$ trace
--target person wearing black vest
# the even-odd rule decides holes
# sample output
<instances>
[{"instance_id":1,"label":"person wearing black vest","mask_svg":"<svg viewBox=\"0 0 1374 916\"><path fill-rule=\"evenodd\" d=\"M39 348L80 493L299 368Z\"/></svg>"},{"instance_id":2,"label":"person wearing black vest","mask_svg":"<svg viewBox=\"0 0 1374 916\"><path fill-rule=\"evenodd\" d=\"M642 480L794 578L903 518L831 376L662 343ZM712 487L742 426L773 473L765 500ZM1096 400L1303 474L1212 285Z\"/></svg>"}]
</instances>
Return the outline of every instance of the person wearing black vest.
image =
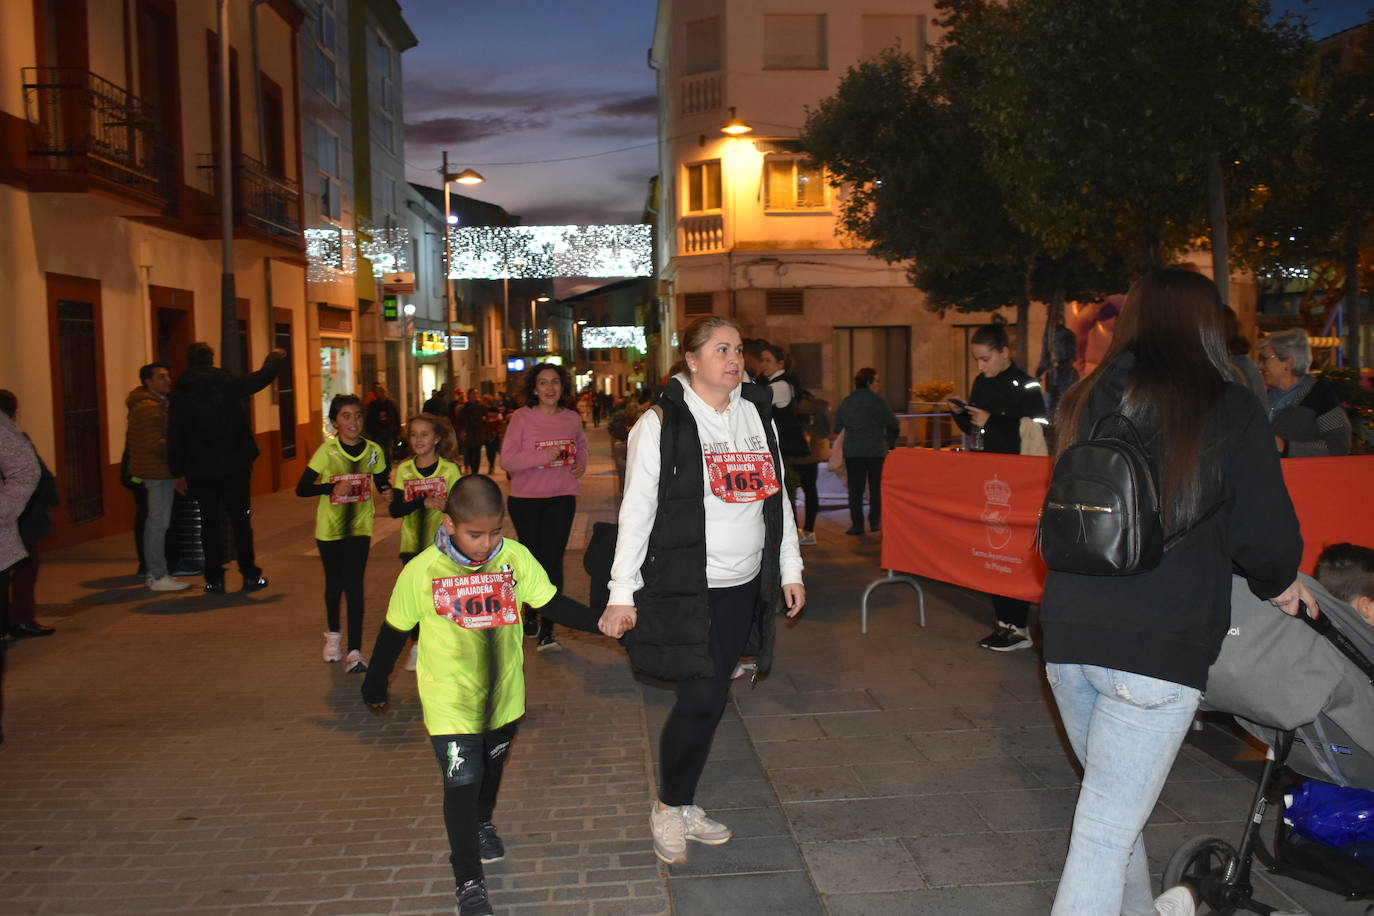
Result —
<instances>
[{"instance_id":1,"label":"person wearing black vest","mask_svg":"<svg viewBox=\"0 0 1374 916\"><path fill-rule=\"evenodd\" d=\"M672 378L653 408L643 414L630 433L625 488L607 606L599 624L603 634L623 639L634 667L641 673L676 684L676 703L661 733L661 785L650 815L656 857L668 864L685 864L687 840L716 845L731 839L731 829L707 817L693 797L741 658L754 657L758 675L767 673L772 663L775 619L781 610L795 618L806 602L793 512L782 495L781 466L769 389L745 382L741 336L735 323L709 316L693 322L681 335L681 349L689 370Z\"/></svg>"},{"instance_id":2,"label":"person wearing black vest","mask_svg":"<svg viewBox=\"0 0 1374 916\"><path fill-rule=\"evenodd\" d=\"M771 390L774 423L778 433L780 450L784 459L787 478L784 482L789 504L796 508L795 494L799 487L805 496L805 523L799 530L799 544L815 546L814 527L819 508L818 483L818 460L813 455L805 424L811 421L810 415L803 417L797 408L801 387L787 366L785 352L777 345L767 344L762 347L759 359L761 382Z\"/></svg>"},{"instance_id":3,"label":"person wearing black vest","mask_svg":"<svg viewBox=\"0 0 1374 916\"><path fill-rule=\"evenodd\" d=\"M973 383L967 405L949 402L953 419L963 432L980 436L984 453L1021 454L1021 419L1028 418L1042 425L1047 424L1047 413L1041 383L1014 364L1009 339L1003 324L988 324L975 331L970 341L972 353L980 373ZM1032 644L1028 625L1029 605L1025 600L992 595L997 626L977 644L992 651L1007 652L1030 648Z\"/></svg>"},{"instance_id":4,"label":"person wearing black vest","mask_svg":"<svg viewBox=\"0 0 1374 916\"><path fill-rule=\"evenodd\" d=\"M1051 570L1046 579L1041 607L1046 672L1067 737L1084 773L1066 859L1051 916L1109 916L1192 911L1187 887L1170 888L1162 899L1180 902L1181 911L1154 904L1142 833L1187 732L1230 623L1232 569L1247 579L1251 592L1289 614L1316 604L1296 575L1303 544L1264 411L1251 392L1234 379L1222 332L1222 305L1213 281L1193 271L1176 268L1153 271L1132 287L1116 326L1113 342L1101 365L1065 395L1059 418L1058 454L1088 436L1101 419L1121 414L1135 426L1154 463L1164 530L1187 533L1153 569L1130 576L1086 575Z\"/></svg>"}]
</instances>

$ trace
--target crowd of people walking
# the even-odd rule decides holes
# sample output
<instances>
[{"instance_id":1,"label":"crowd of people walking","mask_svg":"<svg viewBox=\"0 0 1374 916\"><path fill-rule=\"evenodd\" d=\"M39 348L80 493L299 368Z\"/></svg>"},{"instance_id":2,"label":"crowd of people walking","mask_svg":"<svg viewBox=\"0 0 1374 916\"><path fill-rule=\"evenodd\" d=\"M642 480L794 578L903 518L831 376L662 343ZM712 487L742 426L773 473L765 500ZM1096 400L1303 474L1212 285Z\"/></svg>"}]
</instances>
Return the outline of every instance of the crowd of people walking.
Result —
<instances>
[{"instance_id":1,"label":"crowd of people walking","mask_svg":"<svg viewBox=\"0 0 1374 916\"><path fill-rule=\"evenodd\" d=\"M703 316L680 331L680 363L653 395L615 405L594 390L578 393L562 365L542 362L528 370L515 400L470 390L437 391L408 420L381 383L364 396L338 394L327 407L332 434L311 456L294 492L313 501L314 539L323 569L324 660L362 676L361 694L374 713L387 711L388 679L407 645L443 787L443 811L460 915L492 913L482 867L507 855L493 822L504 763L525 704L522 636L539 651L560 649L555 624L620 639L636 672L671 684L676 699L659 737L658 792L647 814L656 858L673 867L687 862L689 843L726 844L734 832L698 805L697 788L734 680L767 676L773 666L777 618L801 615L807 603L802 548L816 545L820 467L843 469L852 537L881 532L883 463L902 429L874 367L857 367L852 388L834 409L804 385L782 347L749 338L730 319ZM1173 888L1157 899L1150 886L1141 834L1199 702L1229 620L1231 572L1240 571L1254 594L1289 615L1313 601L1297 575L1302 539L1279 466L1282 458L1344 454L1350 449L1351 423L1333 389L1310 374L1311 351L1301 331L1270 334L1251 364L1211 281L1193 271L1166 268L1140 279L1127 296L1103 362L1068 391L1051 417L1039 381L1016 365L1007 328L991 323L972 333L970 355L978 371L966 398L949 398L948 412L970 449L994 454L1062 454L1112 420L1128 423L1150 454L1164 528L1189 543L1146 571L1120 577L1050 571L1039 613L1046 679L1084 779L1054 908L1054 914L1185 914L1192 897ZM175 383L166 363L146 364L129 396L124 473L140 505L137 541L141 582L155 592L185 591L195 562L209 594L225 594L226 529L245 593L269 587L254 551L249 482L257 452L245 399L275 379L286 353L274 350L257 371L237 377L214 365L214 351L198 342ZM0 609L11 639L52 635L32 614L42 540L61 488L17 426L18 399L0 390ZM588 568L604 600L589 608L563 594L565 561L589 455L586 427L605 420L623 491L613 548ZM379 498L399 524L399 572L383 623L368 631L363 591ZM1007 653L1035 646L1027 601L992 595L995 628L978 646ZM198 546L174 535L177 500L192 499L198 511ZM509 480L508 496L491 476L498 465Z\"/></svg>"}]
</instances>

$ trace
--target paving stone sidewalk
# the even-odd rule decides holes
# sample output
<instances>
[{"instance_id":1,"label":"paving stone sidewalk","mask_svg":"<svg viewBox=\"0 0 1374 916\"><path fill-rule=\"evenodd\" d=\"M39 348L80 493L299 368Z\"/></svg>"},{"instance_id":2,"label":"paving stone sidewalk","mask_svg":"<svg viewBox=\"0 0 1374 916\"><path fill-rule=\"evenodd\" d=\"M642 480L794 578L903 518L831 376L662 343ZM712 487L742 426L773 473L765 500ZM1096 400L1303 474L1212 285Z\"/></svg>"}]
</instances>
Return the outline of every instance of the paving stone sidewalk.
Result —
<instances>
[{"instance_id":1,"label":"paving stone sidewalk","mask_svg":"<svg viewBox=\"0 0 1374 916\"><path fill-rule=\"evenodd\" d=\"M618 645L592 635L562 635L563 652L526 653L530 706L508 768L495 820L511 853L488 871L498 914L718 914L722 915L1046 914L1063 858L1078 783L1054 720L1036 652L997 654L974 648L992 621L986 597L927 582L927 628L918 627L911 591L893 586L874 593L868 635L859 634L857 596L879 571L877 537L844 537L845 511L823 513L817 548L805 548L810 606L802 621L780 627L775 673L752 690L740 681L716 740L697 801L736 830L736 839L720 847L692 846L688 865L669 870L653 859L647 825L660 726L672 699L667 689L634 679ZM441 914L454 912L436 766L424 735L411 672L396 672L391 712L374 718L357 699L358 679L320 661L322 576L311 536L311 505L286 491L254 500L258 548L272 587L252 596L152 595L132 578L133 552L127 535L55 552L44 562L39 617L60 627L55 637L16 644L6 677L5 744L0 745L0 914ZM1211 727L1186 744L1146 832L1154 873L1182 840L1206 832L1236 838L1252 785L1231 763L1256 752ZM614 481L604 432L589 430L593 452L566 565L569 593L586 596L579 554L593 521L615 518ZM380 519L367 573L369 645L396 574L396 522ZM1260 900L1318 915L1351 916L1366 908L1285 880L1258 878Z\"/></svg>"}]
</instances>

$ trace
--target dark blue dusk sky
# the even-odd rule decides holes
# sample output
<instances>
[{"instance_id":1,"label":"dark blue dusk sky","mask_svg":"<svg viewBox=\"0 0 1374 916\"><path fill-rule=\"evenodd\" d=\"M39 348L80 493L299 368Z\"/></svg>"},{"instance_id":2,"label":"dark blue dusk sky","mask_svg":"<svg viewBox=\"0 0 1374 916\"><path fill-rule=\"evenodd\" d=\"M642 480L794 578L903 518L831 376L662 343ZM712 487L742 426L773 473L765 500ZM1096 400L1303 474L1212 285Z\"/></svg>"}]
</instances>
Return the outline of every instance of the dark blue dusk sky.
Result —
<instances>
[{"instance_id":1,"label":"dark blue dusk sky","mask_svg":"<svg viewBox=\"0 0 1374 916\"><path fill-rule=\"evenodd\" d=\"M484 0L401 0L405 17L421 43L404 55L408 179L435 185L442 151L448 149L454 170L476 166L488 182L463 192L498 204L523 217L526 224L628 222L640 219L649 181L656 172L655 74L646 66L657 6L655 0ZM1367 19L1373 0L1278 0L1275 11L1306 9L1313 36L1324 37ZM568 162L533 165L489 165L611 152Z\"/></svg>"}]
</instances>

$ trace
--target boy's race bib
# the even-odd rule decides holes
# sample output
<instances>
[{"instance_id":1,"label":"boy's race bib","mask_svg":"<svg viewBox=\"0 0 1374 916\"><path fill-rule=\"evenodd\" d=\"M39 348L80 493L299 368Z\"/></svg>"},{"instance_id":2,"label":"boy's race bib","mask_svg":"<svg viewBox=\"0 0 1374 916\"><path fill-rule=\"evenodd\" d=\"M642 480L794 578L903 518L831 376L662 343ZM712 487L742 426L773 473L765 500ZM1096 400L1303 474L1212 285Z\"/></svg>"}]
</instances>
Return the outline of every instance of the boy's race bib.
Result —
<instances>
[{"instance_id":1,"label":"boy's race bib","mask_svg":"<svg viewBox=\"0 0 1374 916\"><path fill-rule=\"evenodd\" d=\"M513 625L520 621L514 589L514 579L509 571L487 573L477 573L461 576L434 578L432 582L433 601L436 614L447 618L462 628L472 630Z\"/></svg>"},{"instance_id":2,"label":"boy's race bib","mask_svg":"<svg viewBox=\"0 0 1374 916\"><path fill-rule=\"evenodd\" d=\"M343 481L350 483L350 489L347 495L341 497L331 492L329 501L333 504L342 504L366 501L371 498L370 475L366 473L335 474L330 481L331 485Z\"/></svg>"},{"instance_id":3,"label":"boy's race bib","mask_svg":"<svg viewBox=\"0 0 1374 916\"><path fill-rule=\"evenodd\" d=\"M728 503L749 503L765 499L779 492L780 487L771 457L767 452L735 452L731 453L708 453L704 455L709 483L713 495Z\"/></svg>"},{"instance_id":4,"label":"boy's race bib","mask_svg":"<svg viewBox=\"0 0 1374 916\"><path fill-rule=\"evenodd\" d=\"M404 483L404 501L409 502L419 498L427 498L431 496L446 497L448 492L446 479L436 474L436 476L425 478L407 479Z\"/></svg>"},{"instance_id":5,"label":"boy's race bib","mask_svg":"<svg viewBox=\"0 0 1374 916\"><path fill-rule=\"evenodd\" d=\"M541 466L545 467L554 467L569 466L575 464L577 453L576 441L570 439L537 440L534 447L543 450L556 448L560 449L558 457Z\"/></svg>"}]
</instances>

